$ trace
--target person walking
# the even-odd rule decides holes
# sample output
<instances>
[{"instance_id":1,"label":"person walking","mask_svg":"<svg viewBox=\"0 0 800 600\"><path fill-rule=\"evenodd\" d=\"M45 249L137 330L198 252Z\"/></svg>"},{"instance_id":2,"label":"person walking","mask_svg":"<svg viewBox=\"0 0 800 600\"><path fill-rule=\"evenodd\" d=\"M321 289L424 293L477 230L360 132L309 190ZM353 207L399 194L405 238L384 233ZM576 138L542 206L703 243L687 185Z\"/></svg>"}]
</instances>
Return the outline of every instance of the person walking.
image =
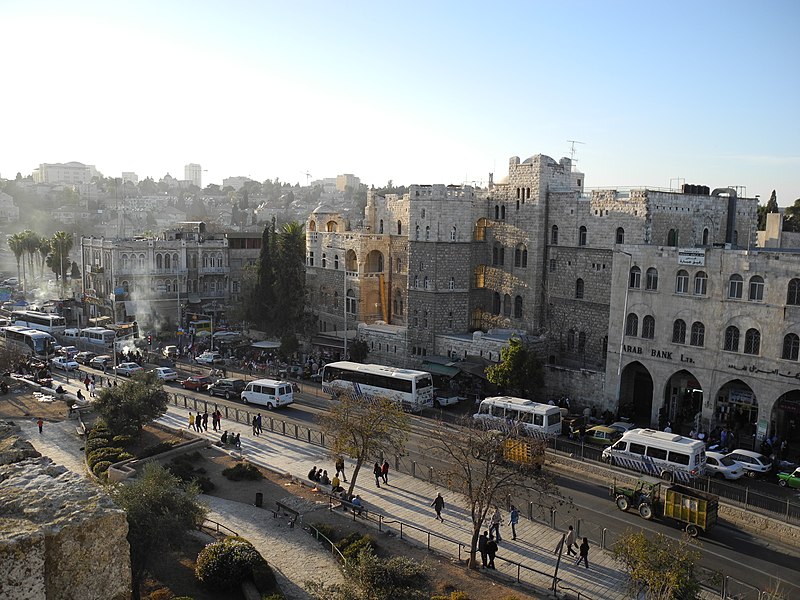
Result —
<instances>
[{"instance_id":1,"label":"person walking","mask_svg":"<svg viewBox=\"0 0 800 600\"><path fill-rule=\"evenodd\" d=\"M43 426L43 420L41 417L37 420L37 424L38 428L40 434L42 434Z\"/></svg>"},{"instance_id":2,"label":"person walking","mask_svg":"<svg viewBox=\"0 0 800 600\"><path fill-rule=\"evenodd\" d=\"M490 539L495 538L499 544L502 540L500 533L499 528L502 522L502 516L499 507L495 506L495 510L492 515L489 530Z\"/></svg>"},{"instance_id":3,"label":"person walking","mask_svg":"<svg viewBox=\"0 0 800 600\"><path fill-rule=\"evenodd\" d=\"M575 543L575 533L574 529L572 525L570 525L563 539L563 544L566 546L567 554L573 556L577 554L573 548L576 544ZM557 547L555 553L559 552Z\"/></svg>"},{"instance_id":4,"label":"person walking","mask_svg":"<svg viewBox=\"0 0 800 600\"><path fill-rule=\"evenodd\" d=\"M583 559L586 568L589 569L588 562L588 557L589 545L588 538L584 536L583 541L579 547L579 555L574 566L578 566Z\"/></svg>"},{"instance_id":5,"label":"person walking","mask_svg":"<svg viewBox=\"0 0 800 600\"><path fill-rule=\"evenodd\" d=\"M377 462L375 462L374 465L373 469L373 473L375 477L376 486L380 489L380 480L382 472L381 467L381 465Z\"/></svg>"},{"instance_id":6,"label":"person walking","mask_svg":"<svg viewBox=\"0 0 800 600\"><path fill-rule=\"evenodd\" d=\"M259 411L256 418L257 422L257 431L259 435L263 432L262 423L262 417Z\"/></svg>"},{"instance_id":7,"label":"person walking","mask_svg":"<svg viewBox=\"0 0 800 600\"><path fill-rule=\"evenodd\" d=\"M95 396L95 390L96 386L94 381L91 381L90 384L89 389L90 393L90 397L94 398Z\"/></svg>"},{"instance_id":8,"label":"person walking","mask_svg":"<svg viewBox=\"0 0 800 600\"><path fill-rule=\"evenodd\" d=\"M342 478L343 482L347 483L347 479L344 470L344 457L340 456L336 458L335 464L336 472L337 477L341 471Z\"/></svg>"},{"instance_id":9,"label":"person walking","mask_svg":"<svg viewBox=\"0 0 800 600\"><path fill-rule=\"evenodd\" d=\"M389 468L390 466L388 460L384 460L383 464L381 468L381 474L384 484L388 485L388 478Z\"/></svg>"},{"instance_id":10,"label":"person walking","mask_svg":"<svg viewBox=\"0 0 800 600\"><path fill-rule=\"evenodd\" d=\"M498 549L498 545L496 541L490 537L486 544L486 550L488 557L488 569L496 569L495 564L495 559L496 553Z\"/></svg>"},{"instance_id":11,"label":"person walking","mask_svg":"<svg viewBox=\"0 0 800 600\"><path fill-rule=\"evenodd\" d=\"M207 432L208 424L208 414L207 409L206 409L203 414L202 421L203 430Z\"/></svg>"},{"instance_id":12,"label":"person walking","mask_svg":"<svg viewBox=\"0 0 800 600\"><path fill-rule=\"evenodd\" d=\"M511 526L512 536L512 540L517 540L516 527L519 521L519 510L512 503L509 517L509 521Z\"/></svg>"},{"instance_id":13,"label":"person walking","mask_svg":"<svg viewBox=\"0 0 800 600\"><path fill-rule=\"evenodd\" d=\"M479 537L478 544L478 550L481 555L482 565L483 569L487 567L487 549L488 535L488 531L484 531Z\"/></svg>"},{"instance_id":14,"label":"person walking","mask_svg":"<svg viewBox=\"0 0 800 600\"><path fill-rule=\"evenodd\" d=\"M202 416L199 412L196 414L195 421L195 428L197 432L202 432Z\"/></svg>"},{"instance_id":15,"label":"person walking","mask_svg":"<svg viewBox=\"0 0 800 600\"><path fill-rule=\"evenodd\" d=\"M257 417L254 415L252 418L252 432L254 436L258 436L257 421Z\"/></svg>"},{"instance_id":16,"label":"person walking","mask_svg":"<svg viewBox=\"0 0 800 600\"><path fill-rule=\"evenodd\" d=\"M241 449L241 446L240 433L237 432L234 439L234 443L237 448Z\"/></svg>"},{"instance_id":17,"label":"person walking","mask_svg":"<svg viewBox=\"0 0 800 600\"><path fill-rule=\"evenodd\" d=\"M87 374L84 379L83 382L85 386L87 393L89 390L90 380L88 374Z\"/></svg>"},{"instance_id":18,"label":"person walking","mask_svg":"<svg viewBox=\"0 0 800 600\"><path fill-rule=\"evenodd\" d=\"M190 411L188 415L188 428L192 430L195 430L195 424L194 417L191 411Z\"/></svg>"},{"instance_id":19,"label":"person walking","mask_svg":"<svg viewBox=\"0 0 800 600\"><path fill-rule=\"evenodd\" d=\"M441 494L442 493L438 493L436 498L433 501L431 505L435 510L436 514L436 518L442 522L443 522L443 517L442 519L441 512L444 507L444 500Z\"/></svg>"}]
</instances>

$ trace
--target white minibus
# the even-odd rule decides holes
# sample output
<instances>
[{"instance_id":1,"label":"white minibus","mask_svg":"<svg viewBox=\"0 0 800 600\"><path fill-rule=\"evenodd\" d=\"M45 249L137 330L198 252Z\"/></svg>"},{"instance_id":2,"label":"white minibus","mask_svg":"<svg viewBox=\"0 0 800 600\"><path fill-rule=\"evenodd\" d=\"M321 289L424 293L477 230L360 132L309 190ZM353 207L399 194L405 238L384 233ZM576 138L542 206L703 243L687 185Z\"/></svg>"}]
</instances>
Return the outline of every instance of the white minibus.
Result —
<instances>
[{"instance_id":1,"label":"white minibus","mask_svg":"<svg viewBox=\"0 0 800 600\"><path fill-rule=\"evenodd\" d=\"M535 402L531 400L505 396L484 398L481 402L478 413L474 414L473 418L499 429L512 426L519 426L527 435L542 436L560 435L562 430L561 417L561 410L556 406Z\"/></svg>"},{"instance_id":2,"label":"white minibus","mask_svg":"<svg viewBox=\"0 0 800 600\"><path fill-rule=\"evenodd\" d=\"M265 406L269 410L278 407L287 405L293 403L293 390L291 382L268 379L259 379L247 383L246 387L241 394L242 401L246 404L257 404Z\"/></svg>"},{"instance_id":3,"label":"white minibus","mask_svg":"<svg viewBox=\"0 0 800 600\"><path fill-rule=\"evenodd\" d=\"M656 476L669 481L688 481L690 478L704 474L706 461L704 442L675 434L649 429L636 428L626 432L616 443L604 449L601 459L612 464Z\"/></svg>"}]
</instances>

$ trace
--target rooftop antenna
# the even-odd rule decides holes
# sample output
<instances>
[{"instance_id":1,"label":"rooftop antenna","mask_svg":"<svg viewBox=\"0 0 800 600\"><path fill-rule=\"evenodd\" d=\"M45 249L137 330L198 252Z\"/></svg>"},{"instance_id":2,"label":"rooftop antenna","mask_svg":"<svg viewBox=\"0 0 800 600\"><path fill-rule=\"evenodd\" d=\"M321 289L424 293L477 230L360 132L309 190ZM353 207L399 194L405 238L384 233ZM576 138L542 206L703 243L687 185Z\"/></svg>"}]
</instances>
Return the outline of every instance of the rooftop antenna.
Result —
<instances>
[{"instance_id":1,"label":"rooftop antenna","mask_svg":"<svg viewBox=\"0 0 800 600\"><path fill-rule=\"evenodd\" d=\"M584 142L575 140L567 140L571 145L570 154L570 158L573 163L578 162L575 158L576 153L577 151L575 145L578 144L585 144Z\"/></svg>"},{"instance_id":2,"label":"rooftop antenna","mask_svg":"<svg viewBox=\"0 0 800 600\"><path fill-rule=\"evenodd\" d=\"M307 188L310 184L310 180L312 176L307 170L305 173L302 173L306 176L307 180Z\"/></svg>"}]
</instances>

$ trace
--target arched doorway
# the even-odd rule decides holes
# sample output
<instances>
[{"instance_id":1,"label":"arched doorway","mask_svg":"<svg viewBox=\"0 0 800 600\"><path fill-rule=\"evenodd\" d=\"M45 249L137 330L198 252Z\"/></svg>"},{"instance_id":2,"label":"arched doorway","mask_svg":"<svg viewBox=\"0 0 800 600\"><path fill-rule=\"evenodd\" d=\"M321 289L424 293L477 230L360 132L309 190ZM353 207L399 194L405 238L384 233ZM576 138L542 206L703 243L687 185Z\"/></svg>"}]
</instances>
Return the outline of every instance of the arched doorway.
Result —
<instances>
[{"instance_id":1,"label":"arched doorway","mask_svg":"<svg viewBox=\"0 0 800 600\"><path fill-rule=\"evenodd\" d=\"M664 391L664 401L658 415L658 428L662 430L669 424L673 432L687 435L693 430L698 431L701 426L701 418L703 402L703 390L695 376L687 370L681 370L672 375L667 382Z\"/></svg>"},{"instance_id":2,"label":"arched doorway","mask_svg":"<svg viewBox=\"0 0 800 600\"><path fill-rule=\"evenodd\" d=\"M777 435L780 441L786 440L791 446L789 451L792 452L791 456L796 456L797 449L800 444L800 390L793 390L779 397L772 411L771 418L770 436Z\"/></svg>"},{"instance_id":3,"label":"arched doorway","mask_svg":"<svg viewBox=\"0 0 800 600\"><path fill-rule=\"evenodd\" d=\"M635 361L625 366L620 377L620 387L618 409L618 417L628 419L638 425L651 426L652 422L653 380L648 370L642 363Z\"/></svg>"},{"instance_id":4,"label":"arched doorway","mask_svg":"<svg viewBox=\"0 0 800 600\"><path fill-rule=\"evenodd\" d=\"M758 405L756 396L750 386L740 379L735 379L726 383L721 387L716 395L714 406L714 416L718 427L727 429L732 437L733 441L732 447L747 449L755 449L758 418Z\"/></svg>"}]
</instances>

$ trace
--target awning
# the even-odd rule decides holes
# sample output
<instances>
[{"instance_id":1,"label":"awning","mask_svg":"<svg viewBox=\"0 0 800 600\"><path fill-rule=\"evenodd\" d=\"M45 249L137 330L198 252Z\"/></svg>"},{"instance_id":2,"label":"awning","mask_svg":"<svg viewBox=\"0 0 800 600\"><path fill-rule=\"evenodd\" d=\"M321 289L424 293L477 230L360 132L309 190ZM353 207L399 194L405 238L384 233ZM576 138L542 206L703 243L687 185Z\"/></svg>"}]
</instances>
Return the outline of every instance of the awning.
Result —
<instances>
[{"instance_id":1,"label":"awning","mask_svg":"<svg viewBox=\"0 0 800 600\"><path fill-rule=\"evenodd\" d=\"M422 370L427 371L433 374L443 375L449 377L453 377L459 373L461 369L459 367L443 365L441 364L424 361L421 368Z\"/></svg>"},{"instance_id":2,"label":"awning","mask_svg":"<svg viewBox=\"0 0 800 600\"><path fill-rule=\"evenodd\" d=\"M251 344L251 347L259 349L276 349L280 348L281 344L280 342L268 341L259 341Z\"/></svg>"}]
</instances>

